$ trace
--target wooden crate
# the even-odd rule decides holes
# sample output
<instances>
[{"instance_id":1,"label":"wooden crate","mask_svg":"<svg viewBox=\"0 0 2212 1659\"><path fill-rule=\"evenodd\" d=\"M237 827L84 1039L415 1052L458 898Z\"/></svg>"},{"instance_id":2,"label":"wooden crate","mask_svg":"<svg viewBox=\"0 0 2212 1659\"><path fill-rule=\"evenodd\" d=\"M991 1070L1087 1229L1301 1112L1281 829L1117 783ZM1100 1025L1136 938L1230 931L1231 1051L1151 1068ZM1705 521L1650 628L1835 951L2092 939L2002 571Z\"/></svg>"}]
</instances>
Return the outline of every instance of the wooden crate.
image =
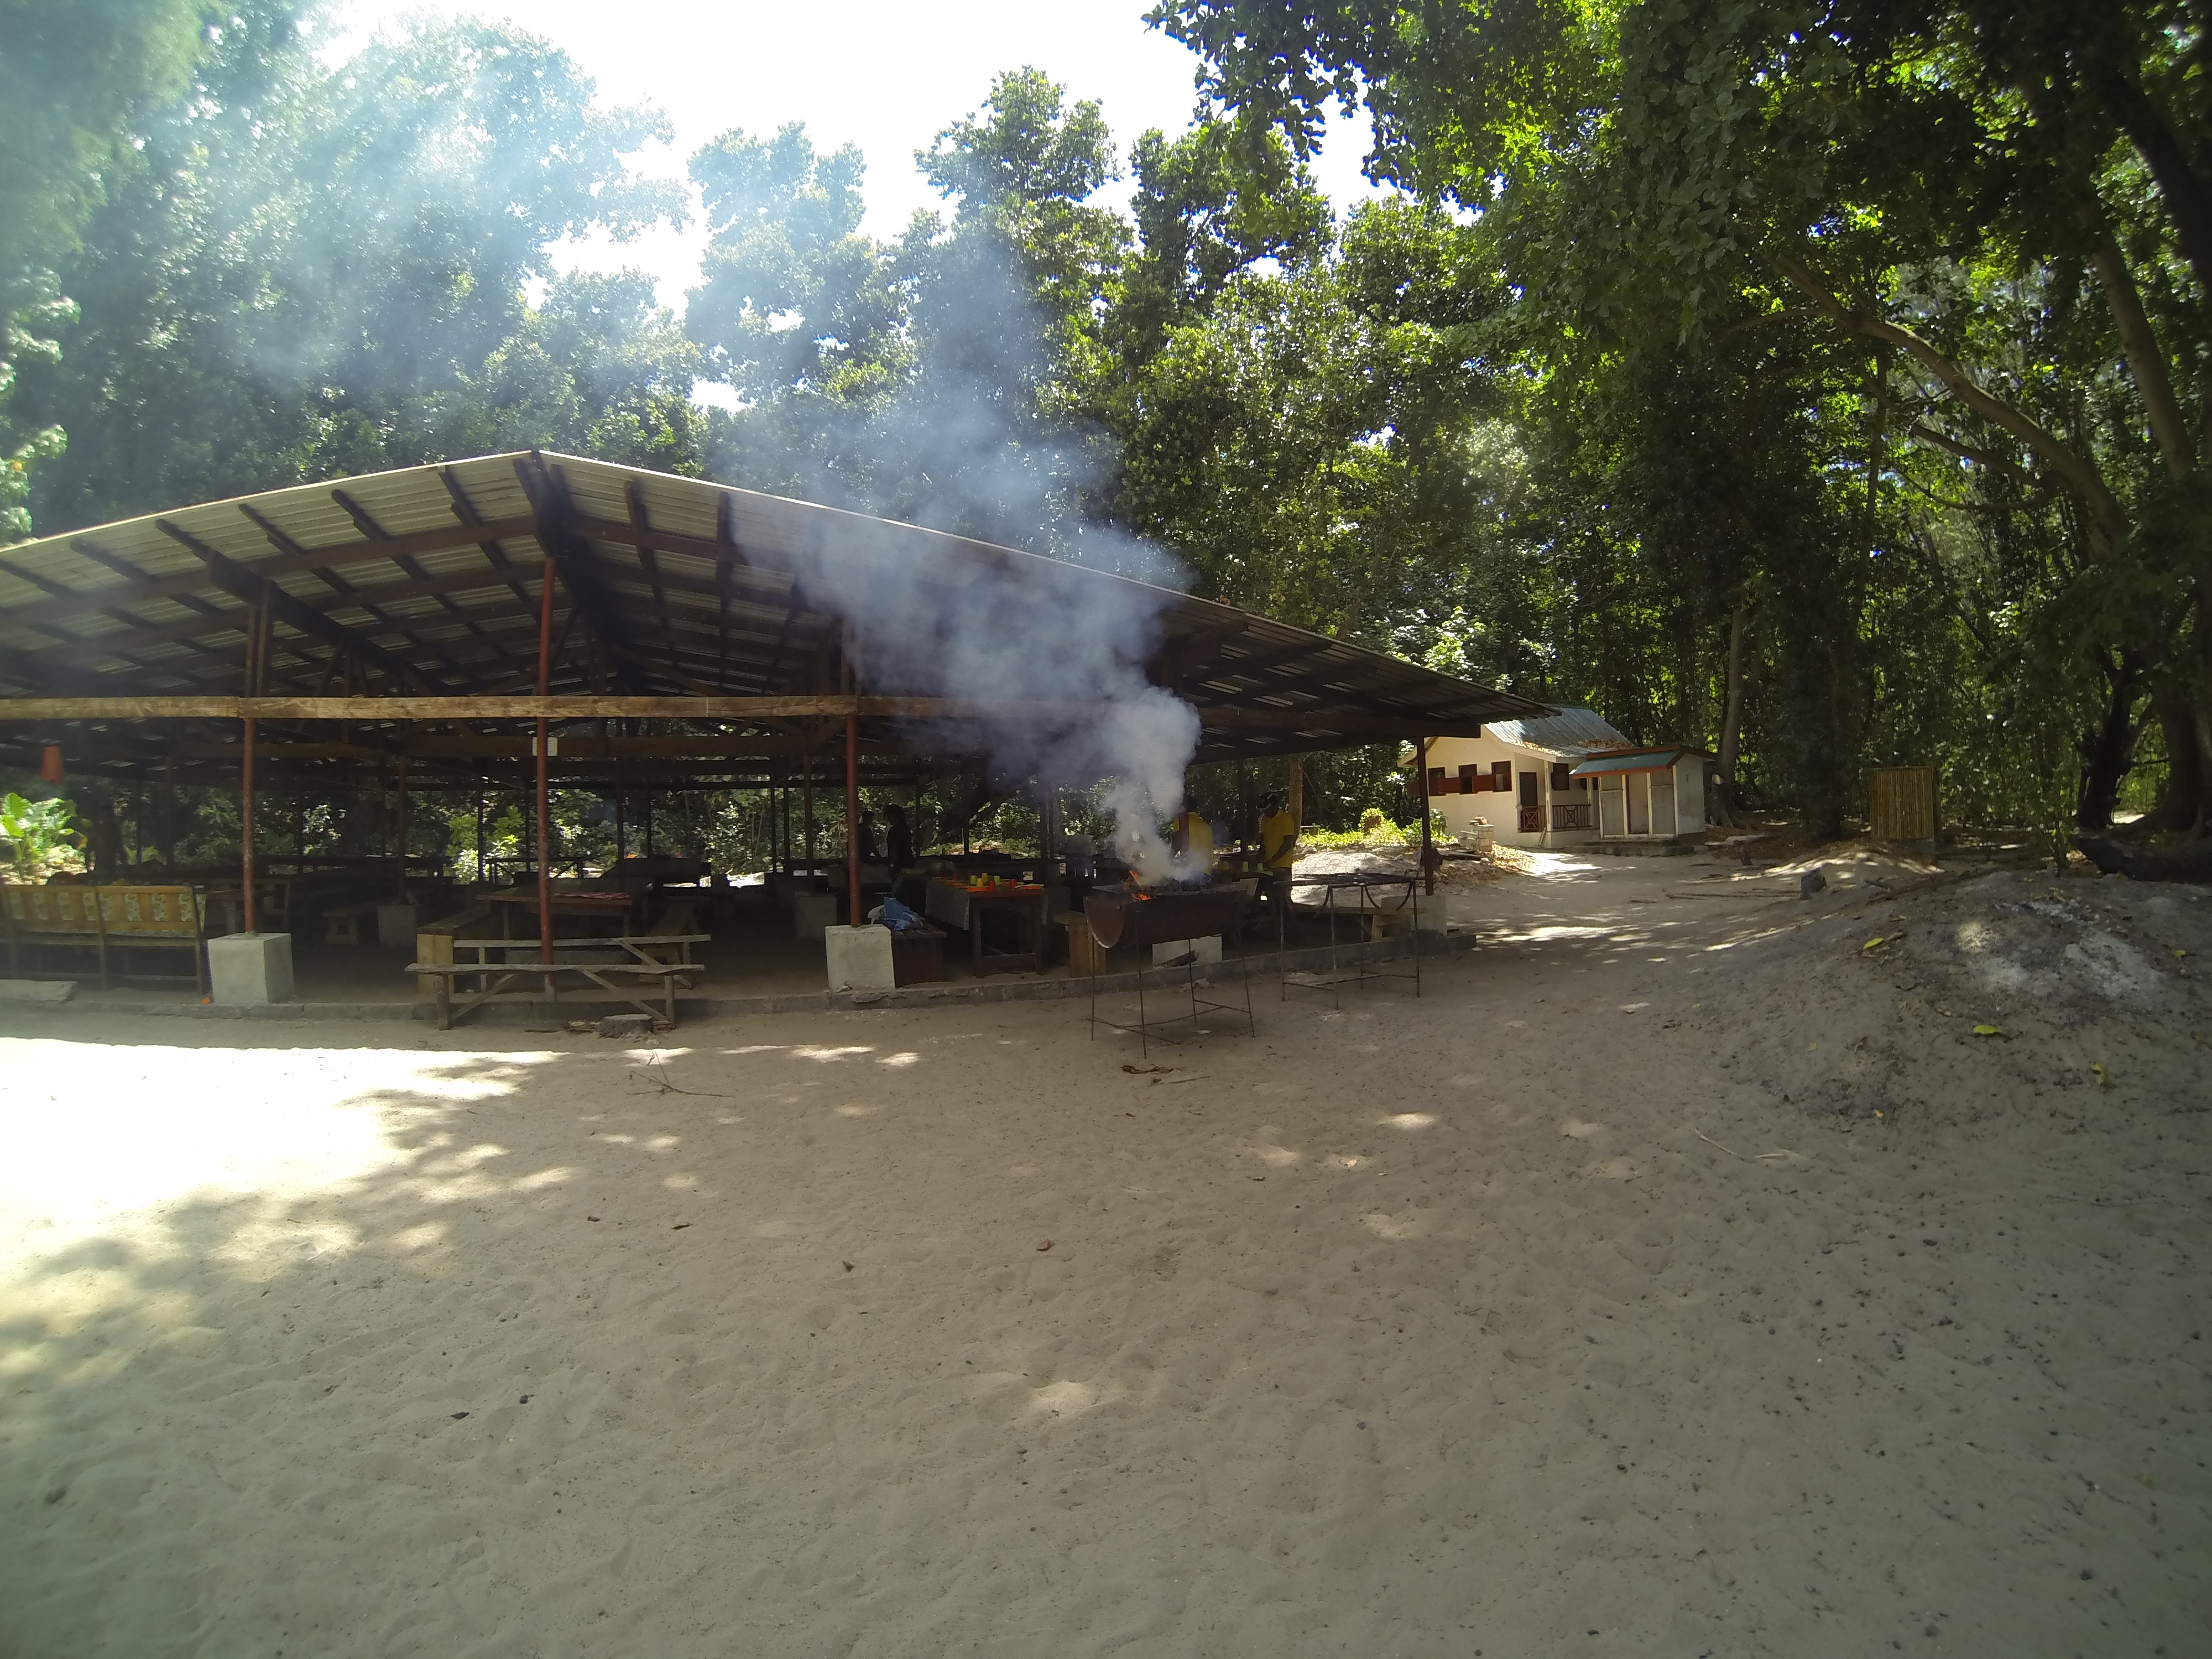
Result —
<instances>
[{"instance_id":1,"label":"wooden crate","mask_svg":"<svg viewBox=\"0 0 2212 1659\"><path fill-rule=\"evenodd\" d=\"M1934 842L1937 837L1940 822L1937 769L1933 766L1903 766L1872 769L1869 779L1869 830L1874 839L1892 842Z\"/></svg>"},{"instance_id":2,"label":"wooden crate","mask_svg":"<svg viewBox=\"0 0 2212 1659\"><path fill-rule=\"evenodd\" d=\"M946 933L941 929L925 923L891 933L894 983L898 986L941 981L947 978L945 953Z\"/></svg>"},{"instance_id":3,"label":"wooden crate","mask_svg":"<svg viewBox=\"0 0 2212 1659\"><path fill-rule=\"evenodd\" d=\"M1079 978L1107 970L1107 953L1099 945L1086 917L1081 910L1067 910L1054 913L1052 921L1066 930L1067 955L1071 973Z\"/></svg>"}]
</instances>

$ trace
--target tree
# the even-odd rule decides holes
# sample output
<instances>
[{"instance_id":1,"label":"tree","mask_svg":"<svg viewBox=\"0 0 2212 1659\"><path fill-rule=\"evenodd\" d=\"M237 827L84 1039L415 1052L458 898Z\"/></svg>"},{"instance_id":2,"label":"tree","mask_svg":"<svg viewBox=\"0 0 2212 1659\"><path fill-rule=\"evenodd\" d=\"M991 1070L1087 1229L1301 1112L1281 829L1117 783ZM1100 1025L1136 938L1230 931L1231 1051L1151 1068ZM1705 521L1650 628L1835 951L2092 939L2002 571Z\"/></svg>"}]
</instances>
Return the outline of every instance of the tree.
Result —
<instances>
[{"instance_id":1,"label":"tree","mask_svg":"<svg viewBox=\"0 0 2212 1659\"><path fill-rule=\"evenodd\" d=\"M2204 131L2204 88L2191 58L2202 33L2182 9L2144 0L2100 8L1864 1L1810 15L1767 0L1648 0L1613 11L1516 0L1451 11L1368 0L1290 9L1253 0L1173 0L1153 15L1207 58L1212 91L1226 107L1310 144L1328 99L1364 97L1376 118L1378 172L1485 213L1510 275L1563 326L1598 339L1692 342L1766 318L1804 319L1865 368L1870 475L1877 485L1898 440L2062 497L2089 562L2035 602L2100 619L2084 650L2132 654L2168 721L2175 820L2201 825L2212 810L2212 640L2203 623L2212 562L2203 464L2204 412L2193 363L2203 337L2206 159L2188 135ZM2048 296L2048 309L2024 318L2007 291L2021 276Z\"/></svg>"},{"instance_id":2,"label":"tree","mask_svg":"<svg viewBox=\"0 0 2212 1659\"><path fill-rule=\"evenodd\" d=\"M58 354L58 337L78 316L77 306L64 295L53 266L76 247L79 233L108 193L111 179L136 162L130 143L133 121L181 88L204 41L209 9L196 0L82 0L66 5L46 0L0 0L0 544L31 535L33 468L64 453L67 436L58 425L21 422L9 414L19 363L52 362Z\"/></svg>"},{"instance_id":3,"label":"tree","mask_svg":"<svg viewBox=\"0 0 2212 1659\"><path fill-rule=\"evenodd\" d=\"M349 63L326 68L301 36L297 9L279 0L237 6L179 100L143 114L142 144L59 272L83 313L54 360L26 367L19 398L28 421L68 431L70 453L45 467L35 497L41 521L58 527L277 485L509 445L588 444L693 467L690 349L637 281L562 280L553 260L556 244L594 227L629 234L668 209L665 192L630 182L620 155L657 129L650 115L602 110L565 58L541 42L475 25L423 28L374 43Z\"/></svg>"},{"instance_id":4,"label":"tree","mask_svg":"<svg viewBox=\"0 0 2212 1659\"><path fill-rule=\"evenodd\" d=\"M702 285L690 294L684 328L702 346L706 374L731 390L740 409L715 441L716 464L722 475L760 487L842 502L860 500L868 488L857 456L860 428L905 374L904 302L888 250L860 234L862 159L854 146L819 155L799 123L763 141L732 129L693 156L690 172L704 195L710 233Z\"/></svg>"}]
</instances>

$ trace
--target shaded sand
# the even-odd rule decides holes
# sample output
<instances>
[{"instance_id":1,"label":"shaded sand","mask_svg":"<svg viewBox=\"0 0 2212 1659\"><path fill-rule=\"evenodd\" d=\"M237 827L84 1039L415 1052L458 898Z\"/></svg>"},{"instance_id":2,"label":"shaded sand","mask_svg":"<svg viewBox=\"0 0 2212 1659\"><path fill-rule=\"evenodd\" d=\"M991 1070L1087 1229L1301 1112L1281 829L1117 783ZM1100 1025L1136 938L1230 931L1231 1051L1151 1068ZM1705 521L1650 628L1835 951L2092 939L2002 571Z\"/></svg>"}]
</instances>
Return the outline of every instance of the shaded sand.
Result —
<instances>
[{"instance_id":1,"label":"shaded sand","mask_svg":"<svg viewBox=\"0 0 2212 1659\"><path fill-rule=\"evenodd\" d=\"M1436 967L1419 1002L1398 988L1259 1005L1260 1039L1215 1036L1135 1075L1133 1042L1085 1040L1079 1002L697 1023L655 1053L568 1036L1 1018L0 1652L13 1655L846 1655L2197 1654L2212 1625L2212 1443L2206 1411L2209 904L2189 892L1997 875L1886 898L1877 884L1784 902L1708 862L1662 860L1492 885L1486 947Z\"/></svg>"}]
</instances>

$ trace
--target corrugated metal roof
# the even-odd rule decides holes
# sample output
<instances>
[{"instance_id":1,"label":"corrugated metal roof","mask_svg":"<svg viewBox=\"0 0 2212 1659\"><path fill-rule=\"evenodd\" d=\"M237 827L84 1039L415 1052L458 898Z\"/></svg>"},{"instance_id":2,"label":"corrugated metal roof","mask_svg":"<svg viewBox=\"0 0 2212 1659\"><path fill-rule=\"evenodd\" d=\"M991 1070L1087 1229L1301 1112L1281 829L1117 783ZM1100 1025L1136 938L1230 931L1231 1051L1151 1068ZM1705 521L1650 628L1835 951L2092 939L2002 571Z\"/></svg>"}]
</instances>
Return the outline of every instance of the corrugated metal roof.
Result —
<instances>
[{"instance_id":1,"label":"corrugated metal roof","mask_svg":"<svg viewBox=\"0 0 2212 1659\"><path fill-rule=\"evenodd\" d=\"M1670 769L1681 759L1701 752L1677 746L1670 749L1644 750L1602 756L1583 761L1572 768L1571 776L1586 776Z\"/></svg>"},{"instance_id":2,"label":"corrugated metal roof","mask_svg":"<svg viewBox=\"0 0 2212 1659\"><path fill-rule=\"evenodd\" d=\"M1529 718L1498 720L1488 723L1487 730L1504 742L1547 752L1561 757L1630 746L1630 740L1590 708L1564 706L1546 714Z\"/></svg>"},{"instance_id":3,"label":"corrugated metal roof","mask_svg":"<svg viewBox=\"0 0 2212 1659\"><path fill-rule=\"evenodd\" d=\"M844 635L836 595L868 582L981 594L992 572L1015 573L1073 628L1118 595L1146 614L1157 644L1146 672L1200 713L1202 759L1337 748L1390 732L1471 731L1477 724L1533 720L1543 706L1252 614L1066 562L898 522L588 459L530 451L276 489L0 549L0 681L12 696L133 696L239 693L247 628L264 594L273 615L268 690L276 696L347 694L332 665L343 657L430 692L501 693L534 689L539 585L550 558L557 573L554 692L741 696L810 694ZM1009 649L1050 653L1049 636L1009 641Z\"/></svg>"}]
</instances>

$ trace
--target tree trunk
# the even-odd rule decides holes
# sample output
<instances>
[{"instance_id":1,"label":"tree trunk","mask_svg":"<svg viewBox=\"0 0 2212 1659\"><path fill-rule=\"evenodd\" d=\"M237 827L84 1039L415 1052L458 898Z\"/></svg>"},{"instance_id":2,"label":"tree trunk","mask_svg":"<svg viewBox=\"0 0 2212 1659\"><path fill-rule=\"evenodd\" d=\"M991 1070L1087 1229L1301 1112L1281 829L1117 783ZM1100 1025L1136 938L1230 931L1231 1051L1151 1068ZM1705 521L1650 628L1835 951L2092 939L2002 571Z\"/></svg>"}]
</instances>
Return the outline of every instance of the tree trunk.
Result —
<instances>
[{"instance_id":1,"label":"tree trunk","mask_svg":"<svg viewBox=\"0 0 2212 1659\"><path fill-rule=\"evenodd\" d=\"M2203 737L2204 723L2185 686L2169 681L2153 690L2152 709L2160 722L2168 759L2167 776L2154 817L2159 827L2185 832L2197 829L2204 821L2206 786L2212 767L2207 767Z\"/></svg>"},{"instance_id":2,"label":"tree trunk","mask_svg":"<svg viewBox=\"0 0 2212 1659\"><path fill-rule=\"evenodd\" d=\"M2133 653L2123 648L2116 660L2104 665L2109 695L2104 719L2097 728L2084 733L2081 747L2083 765L2076 814L2076 826L2087 833L2110 828L2122 785L2130 767L2139 728L2133 715L2140 691L2141 665Z\"/></svg>"},{"instance_id":3,"label":"tree trunk","mask_svg":"<svg viewBox=\"0 0 2212 1659\"><path fill-rule=\"evenodd\" d=\"M1740 604L1729 622L1725 701L1719 745L1719 775L1717 823L1729 828L1737 827L1734 814L1735 805L1735 774L1740 746L1744 686L1743 658L1747 616L1747 608Z\"/></svg>"}]
</instances>

